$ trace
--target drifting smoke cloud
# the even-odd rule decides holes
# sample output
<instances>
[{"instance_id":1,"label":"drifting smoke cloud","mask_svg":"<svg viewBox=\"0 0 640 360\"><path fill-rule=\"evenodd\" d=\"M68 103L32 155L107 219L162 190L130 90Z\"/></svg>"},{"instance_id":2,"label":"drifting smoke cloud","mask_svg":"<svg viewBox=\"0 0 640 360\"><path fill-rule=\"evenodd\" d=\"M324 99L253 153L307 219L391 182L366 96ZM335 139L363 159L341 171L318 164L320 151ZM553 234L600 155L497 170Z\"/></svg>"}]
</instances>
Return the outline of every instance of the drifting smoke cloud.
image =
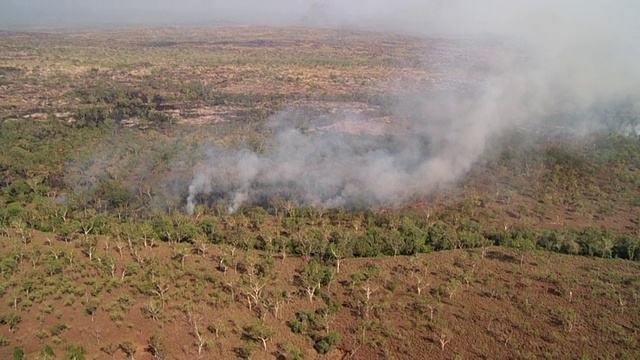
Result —
<instances>
[{"instance_id":1,"label":"drifting smoke cloud","mask_svg":"<svg viewBox=\"0 0 640 360\"><path fill-rule=\"evenodd\" d=\"M278 197L292 199L303 205L315 205L357 207L399 204L453 183L466 173L495 137L519 125L536 126L545 121L571 120L573 127L583 131L611 129L610 114L616 114L615 127L638 135L638 116L640 112L640 72L637 65L639 36L638 27L632 25L640 11L640 6L634 2L574 1L492 1L402 2L384 16L385 2L372 2L366 14L377 26L418 33L481 35L516 43L524 49L523 56L497 59L484 79L478 83L469 82L470 89L412 95L409 100L400 101L395 115L409 115L403 131L392 131L384 136L354 136L329 129L306 133L284 125L300 114L287 110L271 119L276 135L265 154L211 149L207 161L197 166L187 201L188 211L192 212L198 195L214 193L233 210L245 202L258 203ZM368 121L346 113L332 120L338 123L348 121ZM348 23L356 23L348 6L341 18ZM332 14L333 4L325 1L323 14ZM627 109L620 119L620 108Z\"/></svg>"},{"instance_id":2,"label":"drifting smoke cloud","mask_svg":"<svg viewBox=\"0 0 640 360\"><path fill-rule=\"evenodd\" d=\"M218 1L118 0L107 2L92 0L8 0L0 6L0 26L38 24L73 25L73 18L98 23L153 24L214 22L283 25L314 25L400 32L423 36L479 38L513 44L522 50L522 56L494 59L491 71L479 82L463 79L471 77L469 69L458 70L456 75L471 85L471 89L403 95L393 113L403 120L401 130L392 129L385 135L352 136L335 128L319 128L312 132L304 132L288 125L302 115L291 109L275 116L271 121L275 133L264 154L211 148L206 151L206 160L194 167L194 178L188 189L187 207L190 212L204 195L227 204L233 209L246 202L260 202L277 197L293 198L302 204L353 207L401 203L452 183L465 174L496 137L520 125L536 126L545 121L568 121L582 132L614 129L638 136L640 108L640 68L637 64L640 54L640 2L633 0L366 0L284 0L262 1L256 0ZM334 123L370 121L346 110L342 115L332 119Z\"/></svg>"},{"instance_id":3,"label":"drifting smoke cloud","mask_svg":"<svg viewBox=\"0 0 640 360\"><path fill-rule=\"evenodd\" d=\"M416 98L400 103L412 108L412 114L400 113L405 119L401 124L387 125L385 134L376 133L368 134L366 129L373 125L370 119L348 111L331 119L331 125L303 131L293 126L302 114L293 110L284 111L270 120L276 134L267 147L267 153L257 154L246 150L233 152L217 148L208 150L207 160L194 169L195 177L189 188L187 210L192 214L198 194L213 194L213 198L229 205L229 210L234 211L245 202L262 203L275 198L291 199L302 205L354 208L373 206L387 206L400 204L452 183L469 170L479 155L483 153L490 138L497 135L516 116L508 108L496 106L508 90L497 85L494 89L473 95L468 93L463 97L448 93L430 98ZM354 134L343 131L345 126L362 127L366 133Z\"/></svg>"}]
</instances>

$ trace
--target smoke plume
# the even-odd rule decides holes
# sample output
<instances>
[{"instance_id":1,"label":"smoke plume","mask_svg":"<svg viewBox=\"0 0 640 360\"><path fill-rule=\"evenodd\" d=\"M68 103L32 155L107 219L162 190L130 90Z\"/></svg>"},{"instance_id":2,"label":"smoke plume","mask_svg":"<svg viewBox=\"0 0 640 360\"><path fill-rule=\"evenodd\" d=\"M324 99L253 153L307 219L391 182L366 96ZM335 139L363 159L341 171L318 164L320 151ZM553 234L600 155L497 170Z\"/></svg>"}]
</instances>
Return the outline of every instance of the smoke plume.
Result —
<instances>
[{"instance_id":1,"label":"smoke plume","mask_svg":"<svg viewBox=\"0 0 640 360\"><path fill-rule=\"evenodd\" d=\"M92 0L7 0L0 8L0 27L39 25L74 26L78 18L93 24L263 24L279 26L297 25L346 28L410 34L417 38L464 39L470 43L495 44L512 50L494 56L480 77L474 67L434 69L437 58L428 48L425 52L426 71L439 72L444 85L409 94L400 92L393 107L383 110L392 114L394 122L388 124L345 109L336 115L319 117L302 113L293 106L270 119L272 133L264 152L236 151L213 147L205 150L205 160L193 167L193 179L188 188L187 209L192 212L197 203L214 201L226 204L233 210L243 203L259 203L280 197L297 201L301 204L351 207L396 205L428 193L459 180L491 145L496 137L520 126L562 125L577 133L597 131L618 131L638 136L640 107L640 29L640 2L633 0L446 0L276 0L272 1L240 0L231 2L192 0L178 2L163 0L119 0L108 2ZM294 125L303 119L312 125L307 128ZM475 52L456 54L461 57L475 57Z\"/></svg>"},{"instance_id":2,"label":"smoke plume","mask_svg":"<svg viewBox=\"0 0 640 360\"><path fill-rule=\"evenodd\" d=\"M345 131L345 124L368 123L369 127L379 126L374 119L367 119L346 110L331 119L304 119L312 124L325 124L302 130L292 125L306 115L292 109L276 114L270 122L275 134L264 153L231 152L211 148L206 161L196 166L187 201L188 210L192 212L198 196L209 195L209 199L226 203L232 211L244 203L259 203L279 197L296 201L302 205L343 206L347 208L401 204L453 183L466 173L497 137L518 126L535 127L560 124L577 133L607 130L637 135L640 110L640 72L635 62L639 54L638 27L633 25L629 13L639 14L640 7L631 2L575 1L496 1L404 2L392 8L385 2L373 1L365 16L381 29L392 29L420 34L434 33L492 40L514 50L493 59L481 78L470 69L449 69L450 83L460 82L461 86L426 90L422 93L401 94L391 112L397 121L379 133L363 132L356 134ZM358 25L351 6L338 16L343 22ZM325 2L322 10L325 15L335 11L331 2Z\"/></svg>"}]
</instances>

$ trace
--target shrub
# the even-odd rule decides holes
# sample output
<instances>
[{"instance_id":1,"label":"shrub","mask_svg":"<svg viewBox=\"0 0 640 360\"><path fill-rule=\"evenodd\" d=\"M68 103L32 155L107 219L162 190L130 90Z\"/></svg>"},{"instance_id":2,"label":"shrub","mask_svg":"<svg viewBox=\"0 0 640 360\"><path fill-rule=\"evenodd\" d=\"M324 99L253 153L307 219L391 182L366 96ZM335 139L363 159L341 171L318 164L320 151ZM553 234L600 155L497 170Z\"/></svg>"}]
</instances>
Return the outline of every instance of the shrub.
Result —
<instances>
[{"instance_id":1,"label":"shrub","mask_svg":"<svg viewBox=\"0 0 640 360\"><path fill-rule=\"evenodd\" d=\"M400 280L398 278L394 278L391 282L390 280L386 285L386 288L392 293L394 293L399 285L401 284Z\"/></svg>"},{"instance_id":2,"label":"shrub","mask_svg":"<svg viewBox=\"0 0 640 360\"><path fill-rule=\"evenodd\" d=\"M9 312L11 313L1 315L0 318L0 324L4 324L8 325L10 331L12 332L16 330L17 326L21 321L21 315L17 312Z\"/></svg>"},{"instance_id":3,"label":"shrub","mask_svg":"<svg viewBox=\"0 0 640 360\"><path fill-rule=\"evenodd\" d=\"M326 354L332 350L335 344L339 341L340 337L340 333L334 332L327 336L319 338L314 344L314 348L318 353L322 354Z\"/></svg>"},{"instance_id":4,"label":"shrub","mask_svg":"<svg viewBox=\"0 0 640 360\"><path fill-rule=\"evenodd\" d=\"M24 311L28 311L33 305L33 301L32 301L28 299L24 299L20 304L20 309Z\"/></svg>"},{"instance_id":5,"label":"shrub","mask_svg":"<svg viewBox=\"0 0 640 360\"><path fill-rule=\"evenodd\" d=\"M115 310L110 312L110 316L111 320L116 321L123 321L125 317L125 315L123 311L117 310Z\"/></svg>"},{"instance_id":6,"label":"shrub","mask_svg":"<svg viewBox=\"0 0 640 360\"><path fill-rule=\"evenodd\" d=\"M58 336L62 334L65 330L69 329L69 326L64 323L55 323L51 329L50 334L54 336Z\"/></svg>"},{"instance_id":7,"label":"shrub","mask_svg":"<svg viewBox=\"0 0 640 360\"><path fill-rule=\"evenodd\" d=\"M130 295L126 294L122 294L121 296L120 294L118 301L120 305L120 308L124 311L128 310L132 305L133 304L133 300Z\"/></svg>"},{"instance_id":8,"label":"shrub","mask_svg":"<svg viewBox=\"0 0 640 360\"><path fill-rule=\"evenodd\" d=\"M24 351L22 348L18 347L16 347L15 349L14 347L13 358L15 360L20 360L24 359Z\"/></svg>"},{"instance_id":9,"label":"shrub","mask_svg":"<svg viewBox=\"0 0 640 360\"><path fill-rule=\"evenodd\" d=\"M49 333L44 329L38 329L35 334L37 338L41 340L45 339L49 337Z\"/></svg>"},{"instance_id":10,"label":"shrub","mask_svg":"<svg viewBox=\"0 0 640 360\"><path fill-rule=\"evenodd\" d=\"M87 315L94 316L97 310L99 305L99 301L95 299L91 299L86 303L85 307L85 311Z\"/></svg>"},{"instance_id":11,"label":"shrub","mask_svg":"<svg viewBox=\"0 0 640 360\"><path fill-rule=\"evenodd\" d=\"M120 349L130 358L132 359L136 351L136 347L134 342L131 340L126 340L119 344Z\"/></svg>"},{"instance_id":12,"label":"shrub","mask_svg":"<svg viewBox=\"0 0 640 360\"><path fill-rule=\"evenodd\" d=\"M284 357L287 359L296 360L304 360L304 356L302 351L301 350L291 343L286 343L283 345L279 346L279 350L284 353Z\"/></svg>"},{"instance_id":13,"label":"shrub","mask_svg":"<svg viewBox=\"0 0 640 360\"><path fill-rule=\"evenodd\" d=\"M302 333L306 332L309 327L315 325L316 319L315 314L306 312L305 311L301 311L296 314L296 318L288 322L288 324L291 329L293 333Z\"/></svg>"},{"instance_id":14,"label":"shrub","mask_svg":"<svg viewBox=\"0 0 640 360\"><path fill-rule=\"evenodd\" d=\"M111 343L100 348L100 350L113 357L119 348L119 346L115 344Z\"/></svg>"},{"instance_id":15,"label":"shrub","mask_svg":"<svg viewBox=\"0 0 640 360\"><path fill-rule=\"evenodd\" d=\"M235 352L237 356L243 359L247 359L251 358L251 357L256 350L256 346L254 343L248 342L243 346L235 349Z\"/></svg>"},{"instance_id":16,"label":"shrub","mask_svg":"<svg viewBox=\"0 0 640 360\"><path fill-rule=\"evenodd\" d=\"M114 278L106 282L105 289L108 293L111 293L113 289L118 288L118 287L120 283L119 279Z\"/></svg>"},{"instance_id":17,"label":"shrub","mask_svg":"<svg viewBox=\"0 0 640 360\"><path fill-rule=\"evenodd\" d=\"M68 360L84 360L86 351L85 350L82 346L70 345L66 348L67 352L63 358L63 359Z\"/></svg>"},{"instance_id":18,"label":"shrub","mask_svg":"<svg viewBox=\"0 0 640 360\"><path fill-rule=\"evenodd\" d=\"M167 346L159 333L155 332L151 337L148 342L148 351L153 355L154 359L166 359L167 357L168 350Z\"/></svg>"},{"instance_id":19,"label":"shrub","mask_svg":"<svg viewBox=\"0 0 640 360\"><path fill-rule=\"evenodd\" d=\"M40 354L43 359L54 358L55 356L55 354L53 350L50 345L46 344L47 345L44 345L40 353Z\"/></svg>"}]
</instances>

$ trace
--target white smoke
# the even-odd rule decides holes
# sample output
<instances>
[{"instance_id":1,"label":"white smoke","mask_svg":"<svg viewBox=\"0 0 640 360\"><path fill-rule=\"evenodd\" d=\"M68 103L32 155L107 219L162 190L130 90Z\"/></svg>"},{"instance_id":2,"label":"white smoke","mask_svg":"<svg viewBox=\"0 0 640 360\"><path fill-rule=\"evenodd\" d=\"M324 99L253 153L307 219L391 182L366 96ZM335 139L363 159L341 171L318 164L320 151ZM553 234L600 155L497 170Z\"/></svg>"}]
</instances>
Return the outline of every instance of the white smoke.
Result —
<instances>
[{"instance_id":1,"label":"white smoke","mask_svg":"<svg viewBox=\"0 0 640 360\"><path fill-rule=\"evenodd\" d=\"M279 197L295 200L302 204L356 207L402 203L453 183L466 173L497 136L522 125L535 127L546 121L568 123L579 132L613 129L631 134L638 134L640 113L640 29L640 2L635 0L346 0L238 0L233 2L189 0L179 2L164 0L71 1L63 0L9 0L0 13L0 27L41 22L63 24L80 19L87 21L145 24L154 23L229 23L319 26L399 32L425 38L436 36L443 43L464 38L471 44L484 44L487 52L511 47L511 51L497 52L490 60L490 67L482 79L470 68L432 68L443 63L437 57L448 50L426 46L426 71L450 75L442 81L451 85L449 93L441 89L398 95L397 107L390 109L397 121L396 128L382 127L387 134L351 135L340 126L317 126L309 131L286 125L302 115L294 109L278 114L271 120L275 133L263 154L214 148L208 150L206 160L195 166L187 200L187 210L192 212L197 203L208 201L225 203L232 211L245 202L256 203ZM347 111L328 122L338 124L373 121ZM451 58L482 56L477 51L462 51ZM313 123L319 120L311 116L307 120Z\"/></svg>"},{"instance_id":2,"label":"white smoke","mask_svg":"<svg viewBox=\"0 0 640 360\"><path fill-rule=\"evenodd\" d=\"M263 155L245 151L228 151L218 148L209 150L210 154L205 162L196 167L194 181L189 188L187 210L192 212L197 196L211 194L209 201L218 201L228 205L233 212L243 203L262 203L275 198L291 199L301 205L354 208L398 205L425 195L453 183L468 171L487 146L488 142L524 114L519 114L508 100L518 88L512 84L491 84L491 92L485 89L477 94L444 93L431 99L417 98L398 103L398 118L405 118L386 127L387 133L357 134L346 133L342 126L321 126L303 131L296 128L295 123L302 120L311 124L326 124L327 119L300 119L304 114L294 110L283 111L272 118L270 124L275 133ZM332 119L333 124L361 123L365 130L368 122L375 128L375 119L367 119L358 114L346 111ZM413 115L401 112L404 107L412 108Z\"/></svg>"},{"instance_id":3,"label":"white smoke","mask_svg":"<svg viewBox=\"0 0 640 360\"><path fill-rule=\"evenodd\" d=\"M439 88L426 90L422 93L400 94L395 109L389 109L396 119L405 119L385 134L352 136L340 126L319 126L306 133L288 125L306 116L297 111L289 110L276 115L271 121L276 134L264 154L251 154L251 161L239 161L248 154L218 151L224 158L237 160L203 163L196 171L196 180L201 181L204 168L211 186L208 190L190 192L190 204L200 194L212 194L208 201L223 201L235 209L243 202L262 203L266 200L281 197L293 200L302 205L315 205L355 207L395 205L410 201L452 184L465 175L496 137L519 126L535 127L548 122L571 126L578 132L608 129L607 117L617 117L616 131L637 132L640 104L640 70L636 63L640 41L621 8L635 9L639 7L630 4L605 6L600 2L571 2L575 7L543 1L539 2L516 1L508 3L494 15L495 22L468 18L472 12L462 11L456 5L467 4L469 10L484 6L470 1L453 1L441 6L440 13L447 14L449 20L465 23L448 25L445 18L432 25L444 32L493 34L489 39L500 45L493 47L485 44L487 51L507 49L492 58L480 80L472 68L450 69L442 82L452 84L449 91ZM347 112L332 119L333 124L371 120ZM616 23L615 13L627 20ZM492 15L483 7L478 14ZM428 60L442 60L425 53ZM476 56L476 52L470 51L462 56ZM617 109L626 109L622 117ZM320 120L311 118L311 124Z\"/></svg>"}]
</instances>

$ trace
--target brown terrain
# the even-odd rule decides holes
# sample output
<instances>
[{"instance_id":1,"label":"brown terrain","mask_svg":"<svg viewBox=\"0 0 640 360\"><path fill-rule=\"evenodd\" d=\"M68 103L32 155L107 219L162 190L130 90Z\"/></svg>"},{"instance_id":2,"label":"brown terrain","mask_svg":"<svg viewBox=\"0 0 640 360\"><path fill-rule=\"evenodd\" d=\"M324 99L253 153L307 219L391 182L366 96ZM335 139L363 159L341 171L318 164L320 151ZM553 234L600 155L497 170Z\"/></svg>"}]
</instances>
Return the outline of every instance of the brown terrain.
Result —
<instances>
[{"instance_id":1,"label":"brown terrain","mask_svg":"<svg viewBox=\"0 0 640 360\"><path fill-rule=\"evenodd\" d=\"M224 234L246 227L237 244L194 237L184 242L161 241L162 235L147 233L132 219L131 233L115 230L126 223L120 209L101 212L86 205L74 209L80 223L94 215L104 224L100 233L81 226L66 240L59 231L38 229L29 219L3 222L0 243L0 359L16 358L16 347L29 359L230 359L235 358L274 359L640 359L640 264L633 260L560 254L539 248L495 246L487 242L468 247L410 255L333 258L326 244L319 250L291 254L249 244L266 240L268 231L296 240L294 232L283 229L288 220L313 229L335 228L340 233L366 233L370 224L340 218L268 215L236 218L216 215L214 209L192 216L166 212L189 226L219 220ZM129 159L167 143L204 141L215 135L216 143L259 147L265 136L253 127L283 109L329 114L350 113L346 120L308 123L304 131L336 130L357 136L404 132L405 118L388 110L385 96L404 92L470 88L498 59L524 57L513 45L475 42L463 39L426 39L358 31L252 27L176 28L97 31L0 32L0 118L5 126L22 121L82 128L82 110L92 111L102 90L124 89L131 101L169 119L169 125L160 127L161 120L137 114L122 119L117 137L87 131L87 138L50 148L61 160L52 167L34 165L22 174L25 179L67 177L53 184L46 199L79 187L68 178L89 178L92 168L68 165L81 162L83 152L115 159L103 172L128 186L145 177L163 177L164 183L191 174L190 158L176 165L158 165L139 177ZM588 170L572 165L608 148L596 139L567 139L520 130L507 134L459 183L405 206L372 210L376 216L419 220L432 227L439 220L457 229L469 218L487 235L518 228L566 232L594 228L608 234L638 237L640 176L634 161L605 162ZM36 200L8 201L9 191L3 189L3 211L20 202L24 213L41 211ZM551 163L541 156L565 145L572 161ZM22 158L3 150L3 165ZM142 198L151 193L152 183L147 190L137 185ZM114 155L120 145L124 154Z\"/></svg>"},{"instance_id":2,"label":"brown terrain","mask_svg":"<svg viewBox=\"0 0 640 360\"><path fill-rule=\"evenodd\" d=\"M340 305L338 310L325 318L317 316L317 324L304 331L322 336L327 330L341 334L338 346L326 355L318 355L310 336L293 332L288 325L301 310L311 313L328 306L319 296L310 301L296 271L308 262L302 258L270 256L273 261L267 277L256 279L256 288L261 288L259 305L253 304L251 276L246 264L265 262L264 254L252 252L237 254L238 269L218 270L218 259L229 256L228 250L213 246L203 255L188 256L182 265L175 255L179 251L168 244L140 251L141 263L137 273L126 274L121 282L122 270L138 261L127 253L121 259L112 243L109 251L119 264L113 277L100 272L74 244L47 241L43 234L36 234L28 248L74 258L62 271L66 283L47 277L32 285L32 291L42 291L43 301L27 307L24 290L5 293L1 307L3 314L18 310L22 319L13 330L3 325L0 333L35 357L44 344L52 344L58 355L62 355L67 344L82 345L91 359L128 358L118 344L128 340L134 345L135 358L152 359L148 346L151 335L159 332L171 358L236 358L246 348L255 359L290 358L297 352L304 358L395 358L402 359L425 358L633 358L637 355L638 303L640 281L638 264L623 260L604 260L541 252L527 253L521 266L519 252L502 248L445 251L411 257L401 256L382 259L348 259L341 262L340 271L320 292ZM262 319L272 332L265 349L248 338L246 328ZM138 289L146 271L158 272L153 283L164 290L164 309L155 289L141 295ZM18 272L23 275L45 272L44 266L25 259ZM94 291L99 292L99 303L91 316L87 303ZM195 325L206 346L199 356ZM160 308L155 321L147 309L151 303ZM100 256L107 255L106 239L100 239ZM3 359L10 357L13 347L0 348ZM25 287L25 276L17 276L12 280ZM54 330L60 323L69 328L58 333ZM114 345L115 352L112 357L107 350ZM5 237L5 252L10 248Z\"/></svg>"}]
</instances>

